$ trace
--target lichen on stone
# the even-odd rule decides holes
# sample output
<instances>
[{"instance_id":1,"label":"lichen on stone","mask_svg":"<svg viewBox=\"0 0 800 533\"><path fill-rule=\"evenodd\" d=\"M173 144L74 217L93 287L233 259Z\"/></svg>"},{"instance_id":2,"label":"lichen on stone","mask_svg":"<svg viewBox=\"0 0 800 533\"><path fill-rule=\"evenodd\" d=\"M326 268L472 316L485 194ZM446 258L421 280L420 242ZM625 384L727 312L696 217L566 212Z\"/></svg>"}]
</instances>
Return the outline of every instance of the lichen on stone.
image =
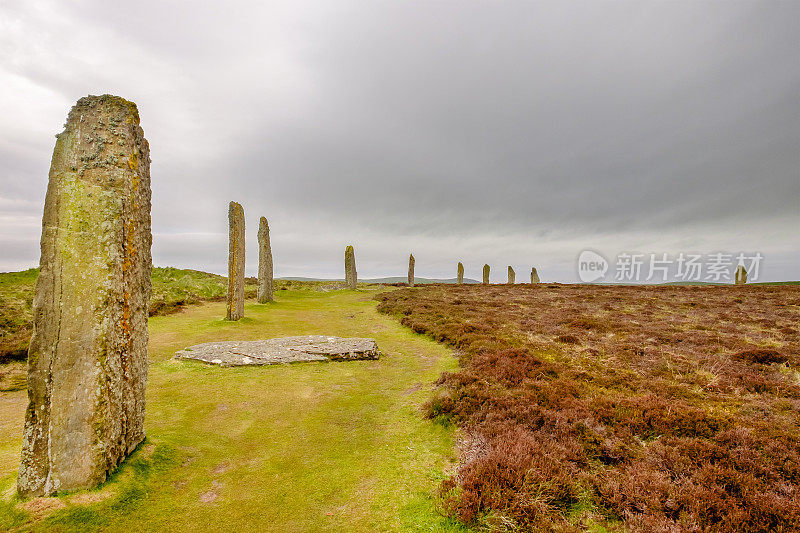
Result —
<instances>
[{"instance_id":1,"label":"lichen on stone","mask_svg":"<svg viewBox=\"0 0 800 533\"><path fill-rule=\"evenodd\" d=\"M18 489L23 496L52 494L56 491L90 487L102 481L144 437L143 426L147 369L147 307L150 294L151 259L149 150L133 103L118 97L106 95L81 98L70 112L63 132L56 136L43 220L41 268L34 298L34 332L29 351L29 404L26 416ZM123 124L126 131L122 146L138 157L135 167L119 165L118 156L112 151L110 124Z\"/></svg>"}]
</instances>

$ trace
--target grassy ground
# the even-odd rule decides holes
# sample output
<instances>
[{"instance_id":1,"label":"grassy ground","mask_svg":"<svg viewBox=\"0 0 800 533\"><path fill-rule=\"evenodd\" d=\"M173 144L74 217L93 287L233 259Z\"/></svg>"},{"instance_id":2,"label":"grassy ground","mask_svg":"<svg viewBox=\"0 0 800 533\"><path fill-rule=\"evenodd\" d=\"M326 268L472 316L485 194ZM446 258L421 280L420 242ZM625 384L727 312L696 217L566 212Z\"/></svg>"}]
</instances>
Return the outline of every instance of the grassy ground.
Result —
<instances>
[{"instance_id":1,"label":"grassy ground","mask_svg":"<svg viewBox=\"0 0 800 533\"><path fill-rule=\"evenodd\" d=\"M431 395L433 381L445 370L455 370L457 363L448 349L408 330L390 318L377 313L372 296L377 289L353 291L278 290L276 302L264 305L247 303L245 319L235 323L224 321L224 302L210 302L185 308L181 313L150 318L150 364L146 426L147 440L101 489L20 503L13 494L26 398L25 391L0 393L0 530L41 531L225 531L461 531L463 527L437 513L434 492L453 459L453 431L422 419L419 406ZM241 368L221 368L170 359L176 350L201 342L230 339L253 339L302 334L325 334L374 337L385 355L380 360Z\"/></svg>"},{"instance_id":2,"label":"grassy ground","mask_svg":"<svg viewBox=\"0 0 800 533\"><path fill-rule=\"evenodd\" d=\"M0 273L0 392L25 389L26 385L26 361L28 346L32 332L32 302L39 269L30 269L20 272ZM178 312L186 306L211 301L221 301L225 299L227 288L227 278L214 274L192 270L167 267L154 267L152 273L152 284L153 292L149 308L150 316L160 316ZM276 280L274 290L300 290L318 288L329 290L337 288L344 284L331 282ZM255 298L257 283L255 278L246 278L245 298Z\"/></svg>"},{"instance_id":3,"label":"grassy ground","mask_svg":"<svg viewBox=\"0 0 800 533\"><path fill-rule=\"evenodd\" d=\"M35 282L38 275L38 269L30 269L22 272L0 273L0 362L10 359L24 359L32 331L32 316L31 307L34 291Z\"/></svg>"},{"instance_id":4,"label":"grassy ground","mask_svg":"<svg viewBox=\"0 0 800 533\"><path fill-rule=\"evenodd\" d=\"M0 363L10 360L25 360L32 331L32 303L38 267L19 272L0 273ZM177 311L187 305L208 301L219 301L225 298L227 287L227 278L218 275L192 270L167 267L154 267L152 274L152 282L153 292L150 304L150 315L166 315ZM247 278L246 283L246 297L256 297L256 278ZM277 281L276 288L297 286L297 283Z\"/></svg>"}]
</instances>

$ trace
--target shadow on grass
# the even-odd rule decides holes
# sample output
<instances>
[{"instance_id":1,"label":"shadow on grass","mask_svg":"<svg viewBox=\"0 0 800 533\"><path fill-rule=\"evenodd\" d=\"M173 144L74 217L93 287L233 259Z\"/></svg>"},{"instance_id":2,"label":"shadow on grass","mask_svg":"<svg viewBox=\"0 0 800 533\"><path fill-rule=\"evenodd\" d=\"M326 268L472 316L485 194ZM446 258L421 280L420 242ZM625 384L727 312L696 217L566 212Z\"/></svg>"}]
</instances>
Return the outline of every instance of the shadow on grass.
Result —
<instances>
[{"instance_id":1,"label":"shadow on grass","mask_svg":"<svg viewBox=\"0 0 800 533\"><path fill-rule=\"evenodd\" d=\"M9 531L52 531L63 532L97 530L102 530L111 524L114 517L130 512L146 503L152 485L163 475L180 464L180 454L175 447L164 444L156 444L145 439L137 448L109 477L105 482L90 491L68 492L56 496L67 506L43 517L38 517L20 508L21 499L16 495L9 501L0 502L0 530ZM81 503L76 503L71 501L74 496L81 496ZM113 490L108 495L104 495L109 489Z\"/></svg>"}]
</instances>

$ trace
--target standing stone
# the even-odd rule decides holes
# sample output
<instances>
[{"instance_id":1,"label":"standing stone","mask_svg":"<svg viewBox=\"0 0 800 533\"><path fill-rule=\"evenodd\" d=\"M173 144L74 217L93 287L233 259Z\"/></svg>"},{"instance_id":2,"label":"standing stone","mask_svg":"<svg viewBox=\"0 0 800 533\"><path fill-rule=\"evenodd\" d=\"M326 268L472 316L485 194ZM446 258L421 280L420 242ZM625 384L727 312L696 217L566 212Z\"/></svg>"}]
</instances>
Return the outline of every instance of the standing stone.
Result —
<instances>
[{"instance_id":1,"label":"standing stone","mask_svg":"<svg viewBox=\"0 0 800 533\"><path fill-rule=\"evenodd\" d=\"M508 284L515 284L515 272L511 266L508 266Z\"/></svg>"},{"instance_id":2,"label":"standing stone","mask_svg":"<svg viewBox=\"0 0 800 533\"><path fill-rule=\"evenodd\" d=\"M17 488L22 496L42 496L64 491L97 486L144 438L145 393L148 365L148 305L151 292L150 150L143 133L136 105L120 97L105 95L82 97L70 112L63 132L58 135L51 163L44 208L40 266L33 303L34 330L28 354L28 402Z\"/></svg>"},{"instance_id":3,"label":"standing stone","mask_svg":"<svg viewBox=\"0 0 800 533\"><path fill-rule=\"evenodd\" d=\"M409 260L408 279L408 285L411 287L415 286L414 285L414 281L415 277L414 274L415 260L413 254L410 254Z\"/></svg>"},{"instance_id":4,"label":"standing stone","mask_svg":"<svg viewBox=\"0 0 800 533\"><path fill-rule=\"evenodd\" d=\"M743 265L738 265L737 269L735 273L735 285L742 285L747 283L747 272Z\"/></svg>"},{"instance_id":5,"label":"standing stone","mask_svg":"<svg viewBox=\"0 0 800 533\"><path fill-rule=\"evenodd\" d=\"M536 284L540 283L540 279L538 275L537 269L534 267L532 267L531 272L531 284Z\"/></svg>"},{"instance_id":6,"label":"standing stone","mask_svg":"<svg viewBox=\"0 0 800 533\"><path fill-rule=\"evenodd\" d=\"M354 249L352 245L346 246L345 255L345 278L346 286L351 289L357 289L357 274L356 269Z\"/></svg>"},{"instance_id":7,"label":"standing stone","mask_svg":"<svg viewBox=\"0 0 800 533\"><path fill-rule=\"evenodd\" d=\"M229 204L229 250L227 306L227 319L235 321L244 317L245 254L245 225L244 212L242 206L232 200Z\"/></svg>"},{"instance_id":8,"label":"standing stone","mask_svg":"<svg viewBox=\"0 0 800 533\"><path fill-rule=\"evenodd\" d=\"M483 268L483 284L488 285L489 283L490 266L486 263Z\"/></svg>"},{"instance_id":9,"label":"standing stone","mask_svg":"<svg viewBox=\"0 0 800 533\"><path fill-rule=\"evenodd\" d=\"M458 263L457 272L457 283L459 284L463 284L464 272L464 268L463 264L460 262Z\"/></svg>"},{"instance_id":10,"label":"standing stone","mask_svg":"<svg viewBox=\"0 0 800 533\"><path fill-rule=\"evenodd\" d=\"M259 250L259 267L257 297L258 303L265 303L273 301L273 261L270 242L268 221L265 217L261 217L260 221L258 234Z\"/></svg>"}]
</instances>

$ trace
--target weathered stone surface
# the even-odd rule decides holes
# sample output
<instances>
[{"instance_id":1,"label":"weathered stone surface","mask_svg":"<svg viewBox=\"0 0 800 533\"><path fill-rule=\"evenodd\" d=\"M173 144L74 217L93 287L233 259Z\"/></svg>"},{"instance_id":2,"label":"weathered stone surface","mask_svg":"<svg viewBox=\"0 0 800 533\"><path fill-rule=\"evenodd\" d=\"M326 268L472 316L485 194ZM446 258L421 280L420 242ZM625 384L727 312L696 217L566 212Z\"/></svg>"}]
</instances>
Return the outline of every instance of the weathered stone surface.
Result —
<instances>
[{"instance_id":1,"label":"weathered stone surface","mask_svg":"<svg viewBox=\"0 0 800 533\"><path fill-rule=\"evenodd\" d=\"M151 294L150 157L135 104L119 97L107 95L82 97L70 112L63 132L57 136L44 206L40 268L33 302L34 330L29 349L28 401L17 489L22 496L38 496L98 485L144 438L145 390L148 366L147 345L148 302Z\"/></svg>"},{"instance_id":2,"label":"weathered stone surface","mask_svg":"<svg viewBox=\"0 0 800 533\"><path fill-rule=\"evenodd\" d=\"M540 283L540 279L538 275L537 269L534 267L532 267L531 272L531 284L536 284Z\"/></svg>"},{"instance_id":3,"label":"weathered stone surface","mask_svg":"<svg viewBox=\"0 0 800 533\"><path fill-rule=\"evenodd\" d=\"M464 272L464 268L463 264L460 262L458 263L457 272L457 283L459 284L463 284Z\"/></svg>"},{"instance_id":4,"label":"weathered stone surface","mask_svg":"<svg viewBox=\"0 0 800 533\"><path fill-rule=\"evenodd\" d=\"M258 234L259 250L259 272L258 277L257 300L260 303L265 303L273 301L273 259L271 250L268 221L265 217L261 217L260 221Z\"/></svg>"},{"instance_id":5,"label":"weathered stone surface","mask_svg":"<svg viewBox=\"0 0 800 533\"><path fill-rule=\"evenodd\" d=\"M311 335L252 341L228 341L207 343L189 347L176 353L175 359L191 359L223 366L264 365L296 362L357 360L366 359L378 359L381 355L375 340L366 338L346 338Z\"/></svg>"},{"instance_id":6,"label":"weathered stone surface","mask_svg":"<svg viewBox=\"0 0 800 533\"><path fill-rule=\"evenodd\" d=\"M244 211L241 205L232 201L229 204L229 250L228 273L227 312L226 319L231 320L240 320L244 315L245 256L245 226Z\"/></svg>"},{"instance_id":7,"label":"weathered stone surface","mask_svg":"<svg viewBox=\"0 0 800 533\"><path fill-rule=\"evenodd\" d=\"M747 283L747 272L743 265L738 265L735 274L735 285L742 285Z\"/></svg>"},{"instance_id":8,"label":"weathered stone surface","mask_svg":"<svg viewBox=\"0 0 800 533\"><path fill-rule=\"evenodd\" d=\"M508 266L508 284L515 284L515 272L511 266Z\"/></svg>"},{"instance_id":9,"label":"weathered stone surface","mask_svg":"<svg viewBox=\"0 0 800 533\"><path fill-rule=\"evenodd\" d=\"M355 259L354 249L351 245L346 247L345 254L345 283L349 289L357 289L357 275Z\"/></svg>"},{"instance_id":10,"label":"weathered stone surface","mask_svg":"<svg viewBox=\"0 0 800 533\"><path fill-rule=\"evenodd\" d=\"M411 254L409 258L408 281L408 285L412 287L414 286L414 276L415 260L413 254Z\"/></svg>"},{"instance_id":11,"label":"weathered stone surface","mask_svg":"<svg viewBox=\"0 0 800 533\"><path fill-rule=\"evenodd\" d=\"M486 263L483 268L483 284L489 284L490 266Z\"/></svg>"}]
</instances>

